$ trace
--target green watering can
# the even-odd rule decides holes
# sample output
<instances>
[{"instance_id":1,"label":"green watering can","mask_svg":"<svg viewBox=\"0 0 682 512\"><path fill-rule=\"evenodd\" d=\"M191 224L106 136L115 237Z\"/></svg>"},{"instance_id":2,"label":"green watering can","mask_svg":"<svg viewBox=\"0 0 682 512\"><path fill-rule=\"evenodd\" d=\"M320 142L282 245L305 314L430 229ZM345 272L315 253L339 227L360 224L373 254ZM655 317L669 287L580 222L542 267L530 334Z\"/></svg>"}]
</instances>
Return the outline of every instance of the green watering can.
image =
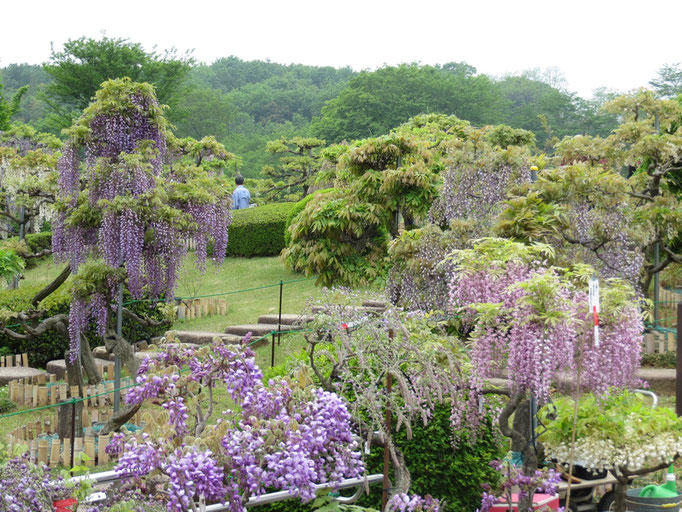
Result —
<instances>
[{"instance_id":1,"label":"green watering can","mask_svg":"<svg viewBox=\"0 0 682 512\"><path fill-rule=\"evenodd\" d=\"M673 467L671 464L666 475L666 482L662 485L658 486L654 485L648 485L642 489L639 495L640 497L663 498L678 497L678 492L676 488L675 476Z\"/></svg>"}]
</instances>

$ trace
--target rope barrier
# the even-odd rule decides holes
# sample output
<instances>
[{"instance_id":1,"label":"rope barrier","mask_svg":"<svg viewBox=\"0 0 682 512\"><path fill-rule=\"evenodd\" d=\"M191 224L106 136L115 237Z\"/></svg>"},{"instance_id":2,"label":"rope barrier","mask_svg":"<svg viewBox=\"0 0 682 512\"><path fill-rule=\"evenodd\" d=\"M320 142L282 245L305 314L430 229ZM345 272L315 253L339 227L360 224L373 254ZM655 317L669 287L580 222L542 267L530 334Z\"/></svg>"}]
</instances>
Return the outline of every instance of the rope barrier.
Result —
<instances>
[{"instance_id":1,"label":"rope barrier","mask_svg":"<svg viewBox=\"0 0 682 512\"><path fill-rule=\"evenodd\" d=\"M264 289L281 286L282 285L307 281L317 278L313 275L312 277L288 280L256 287L210 294L189 296L181 296L175 297L171 300L177 301L186 300L191 300L201 298L207 298L221 296L231 295ZM158 299L136 299L122 303L124 305L129 305L144 302L164 302L168 299L156 298ZM9 329L13 329L18 327L22 327L22 324L15 324L4 327Z\"/></svg>"},{"instance_id":2,"label":"rope barrier","mask_svg":"<svg viewBox=\"0 0 682 512\"><path fill-rule=\"evenodd\" d=\"M230 295L276 287L286 284L308 281L312 279L316 279L316 277L312 277L285 281L250 288L210 294L189 296L182 296L174 297L173 300L186 300ZM136 299L123 303L126 305L142 302L162 302L167 299Z\"/></svg>"}]
</instances>

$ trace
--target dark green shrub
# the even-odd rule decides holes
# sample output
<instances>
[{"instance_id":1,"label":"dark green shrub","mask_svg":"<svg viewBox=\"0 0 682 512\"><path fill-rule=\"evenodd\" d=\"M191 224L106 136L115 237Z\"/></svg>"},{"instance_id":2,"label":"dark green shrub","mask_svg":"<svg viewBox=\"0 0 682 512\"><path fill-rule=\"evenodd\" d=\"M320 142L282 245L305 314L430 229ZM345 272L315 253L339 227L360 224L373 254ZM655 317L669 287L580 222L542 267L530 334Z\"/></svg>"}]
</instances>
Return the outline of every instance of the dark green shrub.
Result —
<instances>
[{"instance_id":1,"label":"dark green shrub","mask_svg":"<svg viewBox=\"0 0 682 512\"><path fill-rule=\"evenodd\" d=\"M69 346L69 339L62 336L55 331L51 331L30 340L19 340L0 334L0 344L9 354L28 353L30 365L34 367L44 367L50 361L56 359L62 359ZM6 290L0 291L0 309L8 309L14 311L22 311L30 309L30 302L33 297L40 289L39 287L25 287L15 290ZM58 314L68 314L72 299L66 287L55 292L40 303L39 309L44 311L43 319ZM159 335L166 331L167 325L155 328L145 328L133 322L124 319L123 328L123 336L129 341L133 342ZM162 316L151 302L136 302L126 306L132 311L139 315L143 315L159 320ZM91 326L86 335L92 347L101 345L102 341L95 333L94 326ZM12 329L20 333L24 332L20 326ZM129 295L124 295L124 301L129 301Z\"/></svg>"},{"instance_id":2,"label":"dark green shrub","mask_svg":"<svg viewBox=\"0 0 682 512\"><path fill-rule=\"evenodd\" d=\"M287 216L285 228L285 246L289 245L291 241L291 234L289 230L289 227L292 223L294 219L305 207L310 200L317 195L325 193L334 190L333 188L327 188L318 190L310 194L301 200L295 203L289 212Z\"/></svg>"},{"instance_id":3,"label":"dark green shrub","mask_svg":"<svg viewBox=\"0 0 682 512\"><path fill-rule=\"evenodd\" d=\"M233 221L228 231L227 255L248 257L261 256L278 256L285 246L284 235L287 215L295 203L274 203L257 207L233 211Z\"/></svg>"},{"instance_id":4,"label":"dark green shrub","mask_svg":"<svg viewBox=\"0 0 682 512\"><path fill-rule=\"evenodd\" d=\"M408 441L405 427L395 434L395 440L405 456L412 479L410 493L422 495L430 494L435 498L447 501L444 511L458 512L480 508L482 489L484 483L494 484L499 478L499 474L488 465L491 460L502 458L503 454L498 439L493 432L492 426L481 425L477 441L471 445L463 443L457 448L452 447L452 429L450 423L450 406L446 404L437 406L433 416L426 426L419 422L413 424L413 437ZM370 455L365 458L368 474L381 473L383 466L383 448L372 448ZM381 485L370 487L371 494L360 500L359 504L379 509L381 504Z\"/></svg>"},{"instance_id":5,"label":"dark green shrub","mask_svg":"<svg viewBox=\"0 0 682 512\"><path fill-rule=\"evenodd\" d=\"M41 232L39 233L32 233L26 234L25 241L32 254L38 253L46 249L51 249L52 245L52 232ZM26 268L33 268L42 258L38 259L34 258L32 259L26 260ZM18 242L18 237L12 237L7 239L4 243L11 244Z\"/></svg>"},{"instance_id":6,"label":"dark green shrub","mask_svg":"<svg viewBox=\"0 0 682 512\"><path fill-rule=\"evenodd\" d=\"M671 352L663 353L658 353L642 354L642 367L668 368L676 368L677 364L677 354L675 350Z\"/></svg>"},{"instance_id":7,"label":"dark green shrub","mask_svg":"<svg viewBox=\"0 0 682 512\"><path fill-rule=\"evenodd\" d=\"M27 244L33 253L36 253L46 249L52 249L52 232L41 232L39 233L31 233L26 235L25 239Z\"/></svg>"}]
</instances>

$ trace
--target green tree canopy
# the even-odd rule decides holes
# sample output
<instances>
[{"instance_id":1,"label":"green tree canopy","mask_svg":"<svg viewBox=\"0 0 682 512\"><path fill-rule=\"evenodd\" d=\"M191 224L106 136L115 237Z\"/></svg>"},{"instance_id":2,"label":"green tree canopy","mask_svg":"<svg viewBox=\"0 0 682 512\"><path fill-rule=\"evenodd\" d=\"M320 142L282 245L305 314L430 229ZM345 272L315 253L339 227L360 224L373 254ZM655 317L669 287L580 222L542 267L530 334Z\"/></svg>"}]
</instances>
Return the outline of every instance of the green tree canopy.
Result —
<instances>
[{"instance_id":1,"label":"green tree canopy","mask_svg":"<svg viewBox=\"0 0 682 512\"><path fill-rule=\"evenodd\" d=\"M189 136L196 139L200 139L206 136L213 136L220 140L227 138L232 130L237 128L237 121L239 117L239 111L224 94L217 90L197 84L186 88L181 100L175 109L176 113L174 117L176 117L175 125L177 134L181 137Z\"/></svg>"},{"instance_id":2,"label":"green tree canopy","mask_svg":"<svg viewBox=\"0 0 682 512\"><path fill-rule=\"evenodd\" d=\"M4 90L4 84L0 80L0 131L8 130L10 127L10 118L18 112L20 103L22 96L28 91L28 86L21 87L9 100L5 99L3 92Z\"/></svg>"},{"instance_id":3,"label":"green tree canopy","mask_svg":"<svg viewBox=\"0 0 682 512\"><path fill-rule=\"evenodd\" d=\"M46 87L46 99L57 114L56 122L64 127L70 126L74 118L88 105L103 82L109 79L128 77L135 82L148 82L155 86L157 96L161 104L175 105L177 94L194 61L190 54L178 55L175 49L167 50L159 54L155 50L148 52L138 43L133 43L126 39L104 37L100 40L83 37L65 42L63 51L59 52L53 50L49 61L44 65L44 69L54 80Z\"/></svg>"},{"instance_id":4,"label":"green tree canopy","mask_svg":"<svg viewBox=\"0 0 682 512\"><path fill-rule=\"evenodd\" d=\"M676 63L672 64L666 64L659 69L658 73L658 77L650 81L649 83L656 91L658 96L665 98L672 98L681 93L682 93L682 70L680 67L680 63Z\"/></svg>"},{"instance_id":5,"label":"green tree canopy","mask_svg":"<svg viewBox=\"0 0 682 512\"><path fill-rule=\"evenodd\" d=\"M526 129L534 132L541 143L547 139L576 133L577 115L573 95L562 91L542 81L526 76L509 76L497 83L498 90L506 102L503 122L513 127Z\"/></svg>"},{"instance_id":6,"label":"green tree canopy","mask_svg":"<svg viewBox=\"0 0 682 512\"><path fill-rule=\"evenodd\" d=\"M351 80L345 89L322 109L322 117L313 121L312 130L316 136L332 142L357 139L383 134L414 116L425 113L440 113L451 114L476 124L494 123L500 116L502 100L493 83L486 75L475 75L475 68L463 63L451 63L440 66L420 66L416 64L405 64L395 67L385 67L373 72L362 72Z\"/></svg>"},{"instance_id":7,"label":"green tree canopy","mask_svg":"<svg viewBox=\"0 0 682 512\"><path fill-rule=\"evenodd\" d=\"M40 65L24 64L11 64L0 70L0 80L4 82L7 95L10 96L18 92L20 88L27 86L29 87L28 91L22 97L20 110L13 117L13 123L33 124L37 129L42 129L39 122L47 114L47 106L40 98L45 85L51 81L51 77L44 71Z\"/></svg>"},{"instance_id":8,"label":"green tree canopy","mask_svg":"<svg viewBox=\"0 0 682 512\"><path fill-rule=\"evenodd\" d=\"M641 90L617 98L605 105L606 112L619 116L621 123L607 138L579 136L566 138L556 146L558 166L540 171L537 182L519 190L517 196L510 200L498 227L500 235L525 241L550 243L559 249L558 255L573 262L582 261L594 265L602 276L628 278L645 294L648 290L654 275L669 266L682 263L682 200L676 188L682 173L682 134L680 128L682 105L676 100L657 100L652 91ZM660 247L660 261L654 257L655 246Z\"/></svg>"},{"instance_id":9,"label":"green tree canopy","mask_svg":"<svg viewBox=\"0 0 682 512\"><path fill-rule=\"evenodd\" d=\"M290 138L282 137L267 143L266 150L271 153L281 155L279 164L276 168L269 166L264 167L262 173L266 176L273 178L275 182L272 188L274 191L302 189L303 197L307 196L314 177L321 165L321 159L316 150L325 144L324 140L313 138L294 137Z\"/></svg>"}]
</instances>

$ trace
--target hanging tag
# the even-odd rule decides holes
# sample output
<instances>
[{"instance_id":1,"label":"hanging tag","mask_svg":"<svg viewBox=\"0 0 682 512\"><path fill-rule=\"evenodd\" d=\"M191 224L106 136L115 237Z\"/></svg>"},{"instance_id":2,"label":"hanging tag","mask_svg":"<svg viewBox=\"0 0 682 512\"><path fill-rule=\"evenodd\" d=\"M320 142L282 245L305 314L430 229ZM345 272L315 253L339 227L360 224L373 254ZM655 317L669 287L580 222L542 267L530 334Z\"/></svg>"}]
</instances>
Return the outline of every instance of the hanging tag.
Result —
<instances>
[{"instance_id":1,"label":"hanging tag","mask_svg":"<svg viewBox=\"0 0 682 512\"><path fill-rule=\"evenodd\" d=\"M594 346L599 347L599 318L600 306L599 285L599 281L596 277L592 277L589 282L589 309L593 317Z\"/></svg>"}]
</instances>

